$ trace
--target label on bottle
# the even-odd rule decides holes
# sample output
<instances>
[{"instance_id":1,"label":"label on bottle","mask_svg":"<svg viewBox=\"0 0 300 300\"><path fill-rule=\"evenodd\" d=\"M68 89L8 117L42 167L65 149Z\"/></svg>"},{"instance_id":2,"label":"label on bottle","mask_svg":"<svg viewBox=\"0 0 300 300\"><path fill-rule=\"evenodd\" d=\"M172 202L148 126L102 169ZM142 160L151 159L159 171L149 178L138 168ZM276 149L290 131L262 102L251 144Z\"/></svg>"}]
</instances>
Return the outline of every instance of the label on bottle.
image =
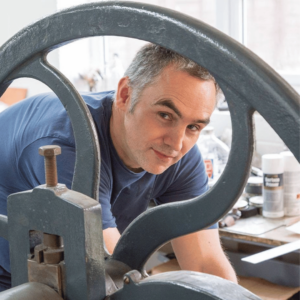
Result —
<instances>
[{"instance_id":1,"label":"label on bottle","mask_svg":"<svg viewBox=\"0 0 300 300\"><path fill-rule=\"evenodd\" d=\"M296 193L298 192L294 193L284 193L284 205L285 215L288 216L296 216L300 215L300 193Z\"/></svg>"},{"instance_id":2,"label":"label on bottle","mask_svg":"<svg viewBox=\"0 0 300 300\"><path fill-rule=\"evenodd\" d=\"M283 174L265 174L263 175L264 187L265 189L272 190L283 189Z\"/></svg>"},{"instance_id":3,"label":"label on bottle","mask_svg":"<svg viewBox=\"0 0 300 300\"><path fill-rule=\"evenodd\" d=\"M204 161L206 172L208 176L209 179L213 179L214 177L213 159L204 159Z\"/></svg>"},{"instance_id":4,"label":"label on bottle","mask_svg":"<svg viewBox=\"0 0 300 300\"><path fill-rule=\"evenodd\" d=\"M263 189L263 200L264 198L263 206L263 210L264 216L269 217L280 217L284 215L283 186L283 174L264 174L263 177L264 184Z\"/></svg>"},{"instance_id":5,"label":"label on bottle","mask_svg":"<svg viewBox=\"0 0 300 300\"><path fill-rule=\"evenodd\" d=\"M283 190L274 190L274 191L263 189L263 199L264 197L263 208L264 210L270 212L280 212L284 210L283 194Z\"/></svg>"}]
</instances>

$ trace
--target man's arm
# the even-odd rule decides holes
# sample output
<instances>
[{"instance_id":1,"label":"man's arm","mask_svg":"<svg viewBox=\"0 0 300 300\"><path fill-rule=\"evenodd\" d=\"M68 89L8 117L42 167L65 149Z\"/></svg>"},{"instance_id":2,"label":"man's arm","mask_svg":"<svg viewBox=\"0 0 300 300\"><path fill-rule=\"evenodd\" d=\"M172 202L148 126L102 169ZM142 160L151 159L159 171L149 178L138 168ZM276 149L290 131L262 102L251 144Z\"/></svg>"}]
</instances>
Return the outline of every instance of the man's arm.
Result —
<instances>
[{"instance_id":1,"label":"man's arm","mask_svg":"<svg viewBox=\"0 0 300 300\"><path fill-rule=\"evenodd\" d=\"M106 247L109 253L112 254L117 243L120 237L120 234L117 228L108 228L103 230L103 236L105 244Z\"/></svg>"},{"instance_id":2,"label":"man's arm","mask_svg":"<svg viewBox=\"0 0 300 300\"><path fill-rule=\"evenodd\" d=\"M237 277L221 246L218 229L208 229L177 238L172 241L172 245L181 269L185 270L196 271L215 275L234 282L237 283Z\"/></svg>"}]
</instances>

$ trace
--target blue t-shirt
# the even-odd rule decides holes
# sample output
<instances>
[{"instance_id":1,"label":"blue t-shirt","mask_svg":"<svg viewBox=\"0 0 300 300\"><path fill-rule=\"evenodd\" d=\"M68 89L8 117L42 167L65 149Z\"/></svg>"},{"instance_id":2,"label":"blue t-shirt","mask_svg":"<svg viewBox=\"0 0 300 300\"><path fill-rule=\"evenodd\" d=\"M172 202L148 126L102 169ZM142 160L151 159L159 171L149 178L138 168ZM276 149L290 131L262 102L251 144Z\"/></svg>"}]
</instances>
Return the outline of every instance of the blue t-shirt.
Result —
<instances>
[{"instance_id":1,"label":"blue t-shirt","mask_svg":"<svg viewBox=\"0 0 300 300\"><path fill-rule=\"evenodd\" d=\"M208 188L208 180L200 153L197 146L193 147L183 158L160 175L154 175L147 172L134 173L125 166L117 154L112 142L109 129L113 97L114 92L82 94L82 96L88 107L95 122L101 148L101 169L99 199L102 209L102 217L103 229L116 226L122 233L133 219L147 209L150 200L154 199L156 203L161 204L193 198L206 192ZM7 215L7 197L12 193L28 190L45 183L44 158L38 154L38 147L52 144L61 146L62 154L57 156L58 182L66 184L67 188L71 187L75 161L75 143L71 123L66 111L57 97L52 92L32 97L17 103L0 114L0 214ZM9 272L8 242L0 237L0 266ZM210 228L216 228L216 224Z\"/></svg>"}]
</instances>

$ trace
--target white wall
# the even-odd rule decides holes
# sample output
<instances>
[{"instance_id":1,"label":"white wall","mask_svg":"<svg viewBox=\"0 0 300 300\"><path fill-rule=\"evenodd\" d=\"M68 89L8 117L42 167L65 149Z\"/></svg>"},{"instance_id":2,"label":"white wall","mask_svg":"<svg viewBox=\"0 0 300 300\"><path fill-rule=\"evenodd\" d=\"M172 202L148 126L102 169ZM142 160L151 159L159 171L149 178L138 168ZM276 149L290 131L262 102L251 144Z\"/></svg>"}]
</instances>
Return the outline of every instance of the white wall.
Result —
<instances>
[{"instance_id":1,"label":"white wall","mask_svg":"<svg viewBox=\"0 0 300 300\"><path fill-rule=\"evenodd\" d=\"M52 14L60 9L86 2L90 2L93 0L0 0L0 46L20 30L31 23L45 16ZM78 72L85 71L84 68L88 69L95 65L103 65L102 56L97 54L103 54L103 41L99 38L82 40L63 47L58 51L54 51L49 58L50 63L59 68L72 81L74 81L74 76L78 76ZM240 25L242 16L241 9L242 0L216 0L213 1L218 8L216 15L215 26L221 30L242 42L243 38ZM283 142L262 117L257 114L255 116L256 129L256 139L257 137L256 149L259 154L275 152L280 152L283 146ZM215 127L216 135L221 137L223 129L227 127L231 129L231 125L229 113L223 112L215 112L212 117L212 125ZM37 81L30 79L21 79L14 82L11 86L29 88L28 96L47 91L47 87ZM143 2L150 2L174 8L174 3L188 3L190 9L195 1L164 0L159 1L155 0L136 0ZM283 74L286 80L300 93L299 75ZM126 49L118 44L123 53ZM80 60L77 59L80 55Z\"/></svg>"},{"instance_id":2,"label":"white wall","mask_svg":"<svg viewBox=\"0 0 300 300\"><path fill-rule=\"evenodd\" d=\"M255 112L254 116L255 136L255 149L258 155L268 154L273 153L279 153L283 151L285 146L282 140L278 135L265 120L259 113ZM224 133L225 129L232 129L230 115L229 111L222 111L215 110L211 117L211 121L210 125L214 127L214 131L216 136L220 138Z\"/></svg>"},{"instance_id":3,"label":"white wall","mask_svg":"<svg viewBox=\"0 0 300 300\"><path fill-rule=\"evenodd\" d=\"M28 25L48 15L55 13L57 9L57 0L0 0L0 11L1 15L0 20L0 46L1 46L16 33ZM31 79L19 79L14 82L10 85L13 87L28 88L28 96L47 91L50 91L46 86L38 81ZM49 55L49 62L57 68L59 64L59 60L58 53L54 53Z\"/></svg>"}]
</instances>

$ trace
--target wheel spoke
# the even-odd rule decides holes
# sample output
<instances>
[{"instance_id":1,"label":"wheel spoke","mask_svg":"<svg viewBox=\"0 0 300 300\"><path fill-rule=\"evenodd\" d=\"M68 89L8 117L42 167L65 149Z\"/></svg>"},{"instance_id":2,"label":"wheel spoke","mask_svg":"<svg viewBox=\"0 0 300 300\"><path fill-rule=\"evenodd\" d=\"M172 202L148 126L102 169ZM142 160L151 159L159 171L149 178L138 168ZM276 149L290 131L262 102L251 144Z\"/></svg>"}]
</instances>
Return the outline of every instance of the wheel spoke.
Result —
<instances>
[{"instance_id":1,"label":"wheel spoke","mask_svg":"<svg viewBox=\"0 0 300 300\"><path fill-rule=\"evenodd\" d=\"M100 157L100 151L98 138L94 122L88 108L80 95L74 87L65 76L48 63L44 55L38 55L11 74L8 80L11 81L17 78L24 77L29 77L39 80L48 86L58 97L64 106L70 118L74 135L76 147L76 158L74 174L72 184L72 189L93 198L98 201L99 197Z\"/></svg>"}]
</instances>

